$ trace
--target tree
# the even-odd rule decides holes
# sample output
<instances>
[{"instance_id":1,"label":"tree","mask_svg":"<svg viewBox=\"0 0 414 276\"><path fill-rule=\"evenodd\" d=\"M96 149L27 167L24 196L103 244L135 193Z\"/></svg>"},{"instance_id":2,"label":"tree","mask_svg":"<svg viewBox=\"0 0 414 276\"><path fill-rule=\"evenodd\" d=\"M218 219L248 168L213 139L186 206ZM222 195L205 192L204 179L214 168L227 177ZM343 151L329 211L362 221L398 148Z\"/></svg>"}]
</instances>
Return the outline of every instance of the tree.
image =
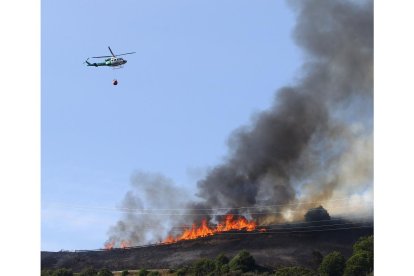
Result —
<instances>
[{"instance_id":1,"label":"tree","mask_svg":"<svg viewBox=\"0 0 414 276\"><path fill-rule=\"evenodd\" d=\"M360 253L364 253L368 254L369 271L373 271L374 259L374 244L373 235L369 236L363 237L360 237L358 241L354 243L353 248L353 255Z\"/></svg>"},{"instance_id":2,"label":"tree","mask_svg":"<svg viewBox=\"0 0 414 276\"><path fill-rule=\"evenodd\" d=\"M353 248L353 255L347 260L344 275L349 276L365 275L373 271L373 253L374 255L373 246L374 246L373 235L370 236L360 237L358 241L354 243Z\"/></svg>"},{"instance_id":3,"label":"tree","mask_svg":"<svg viewBox=\"0 0 414 276\"><path fill-rule=\"evenodd\" d=\"M255 267L255 261L252 255L247 251L245 250L241 250L229 263L229 267L231 271L239 271L239 270L243 272L252 271Z\"/></svg>"},{"instance_id":4,"label":"tree","mask_svg":"<svg viewBox=\"0 0 414 276\"><path fill-rule=\"evenodd\" d=\"M301 267L283 267L285 268L278 269L275 274L275 276L317 276L317 273L309 269Z\"/></svg>"},{"instance_id":5,"label":"tree","mask_svg":"<svg viewBox=\"0 0 414 276\"><path fill-rule=\"evenodd\" d=\"M344 271L345 265L345 259L341 253L337 251L335 251L325 256L319 268L319 269L321 276L342 276Z\"/></svg>"},{"instance_id":6,"label":"tree","mask_svg":"<svg viewBox=\"0 0 414 276\"><path fill-rule=\"evenodd\" d=\"M344 276L355 276L364 275L368 274L371 270L370 263L370 255L366 252L365 251L361 251L361 252L355 254L350 257L346 263L345 271L344 272Z\"/></svg>"},{"instance_id":7,"label":"tree","mask_svg":"<svg viewBox=\"0 0 414 276\"><path fill-rule=\"evenodd\" d=\"M360 237L358 241L354 243L353 248L353 254L363 251L364 251L368 253L373 253L373 245L374 247L373 235L369 236L363 237Z\"/></svg>"},{"instance_id":8,"label":"tree","mask_svg":"<svg viewBox=\"0 0 414 276\"><path fill-rule=\"evenodd\" d=\"M109 269L105 268L101 269L98 273L98 276L113 276L113 274Z\"/></svg>"},{"instance_id":9,"label":"tree","mask_svg":"<svg viewBox=\"0 0 414 276\"><path fill-rule=\"evenodd\" d=\"M317 222L321 221L330 220L331 219L329 214L326 209L325 209L321 206L320 206L316 208L309 209L305 215L305 221L310 222Z\"/></svg>"},{"instance_id":10,"label":"tree","mask_svg":"<svg viewBox=\"0 0 414 276\"><path fill-rule=\"evenodd\" d=\"M123 272L122 270L121 276L125 276L129 275L129 271L128 270L124 270Z\"/></svg>"}]
</instances>

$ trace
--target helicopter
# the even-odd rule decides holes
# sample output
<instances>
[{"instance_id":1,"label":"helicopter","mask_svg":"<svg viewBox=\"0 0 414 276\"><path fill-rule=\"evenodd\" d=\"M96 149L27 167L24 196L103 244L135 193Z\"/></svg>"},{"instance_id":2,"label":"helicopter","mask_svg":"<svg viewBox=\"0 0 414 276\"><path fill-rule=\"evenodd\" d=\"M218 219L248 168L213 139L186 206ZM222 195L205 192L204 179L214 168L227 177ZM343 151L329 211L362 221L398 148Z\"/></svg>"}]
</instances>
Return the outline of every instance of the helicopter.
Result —
<instances>
[{"instance_id":1,"label":"helicopter","mask_svg":"<svg viewBox=\"0 0 414 276\"><path fill-rule=\"evenodd\" d=\"M100 63L93 62L95 63L88 62L89 58L84 62L88 65L86 66L96 66L94 67L103 66L107 66L115 68L122 68L125 63L126 65L127 61L127 60L117 57L119 56L131 54L134 54L135 52L126 53L117 55L116 56L108 45L109 52L113 55L109 56L103 56L91 57L94 58L107 58L103 61L105 62L98 62Z\"/></svg>"}]
</instances>

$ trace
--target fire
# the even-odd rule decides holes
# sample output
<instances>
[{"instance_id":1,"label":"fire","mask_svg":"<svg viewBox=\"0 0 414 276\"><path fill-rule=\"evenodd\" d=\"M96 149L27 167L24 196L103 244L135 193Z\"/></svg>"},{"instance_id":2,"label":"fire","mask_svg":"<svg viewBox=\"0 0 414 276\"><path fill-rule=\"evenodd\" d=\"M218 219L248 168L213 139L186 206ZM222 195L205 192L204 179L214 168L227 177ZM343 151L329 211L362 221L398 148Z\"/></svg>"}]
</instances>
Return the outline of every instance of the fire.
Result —
<instances>
[{"instance_id":1,"label":"fire","mask_svg":"<svg viewBox=\"0 0 414 276\"><path fill-rule=\"evenodd\" d=\"M225 224L218 224L217 228L215 229L219 232L222 232L234 230L244 230L251 231L255 230L256 226L256 224L253 220L249 222L246 218L242 217L241 217L237 220L233 220L234 215L227 215L225 220Z\"/></svg>"},{"instance_id":2,"label":"fire","mask_svg":"<svg viewBox=\"0 0 414 276\"><path fill-rule=\"evenodd\" d=\"M194 223L191 228L184 229L183 233L177 237L169 236L162 243L173 243L182 240L188 240L195 239L212 235L223 232L238 230L252 231L256 230L257 225L255 221L250 221L243 217L239 217L238 219L234 219L234 215L226 215L225 219L216 226L211 228L207 224L207 220L203 219L201 224L198 228ZM264 229L260 229L260 231L265 231Z\"/></svg>"},{"instance_id":3,"label":"fire","mask_svg":"<svg viewBox=\"0 0 414 276\"><path fill-rule=\"evenodd\" d=\"M129 247L131 247L131 242L127 240L123 240L120 242L118 247L114 247L116 246L116 242L112 240L113 241L109 241L104 244L104 249L107 250L112 250L114 248L120 248L125 249Z\"/></svg>"},{"instance_id":4,"label":"fire","mask_svg":"<svg viewBox=\"0 0 414 276\"><path fill-rule=\"evenodd\" d=\"M217 224L216 226L212 227L209 226L206 219L203 219L200 226L194 224L189 228L185 228L181 234L175 237L170 235L161 243L173 243L177 242L181 240L190 240L213 235L224 232L233 231L239 231L243 230L249 232L257 230L262 232L267 230L263 229L257 229L257 225L255 221L251 220L252 221L247 220L246 218L241 216L237 218L234 217L234 215L226 215L224 220ZM113 240L109 241L104 244L104 250L111 250L115 248L119 248L126 249L131 247L131 242L127 240L122 240L119 242Z\"/></svg>"},{"instance_id":5,"label":"fire","mask_svg":"<svg viewBox=\"0 0 414 276\"><path fill-rule=\"evenodd\" d=\"M124 249L128 247L131 247L131 242L126 240L122 240L120 244L120 248Z\"/></svg>"},{"instance_id":6,"label":"fire","mask_svg":"<svg viewBox=\"0 0 414 276\"><path fill-rule=\"evenodd\" d=\"M104 247L107 251L108 250L114 249L113 248L115 244L115 241L108 241L110 242L106 242L104 245Z\"/></svg>"}]
</instances>

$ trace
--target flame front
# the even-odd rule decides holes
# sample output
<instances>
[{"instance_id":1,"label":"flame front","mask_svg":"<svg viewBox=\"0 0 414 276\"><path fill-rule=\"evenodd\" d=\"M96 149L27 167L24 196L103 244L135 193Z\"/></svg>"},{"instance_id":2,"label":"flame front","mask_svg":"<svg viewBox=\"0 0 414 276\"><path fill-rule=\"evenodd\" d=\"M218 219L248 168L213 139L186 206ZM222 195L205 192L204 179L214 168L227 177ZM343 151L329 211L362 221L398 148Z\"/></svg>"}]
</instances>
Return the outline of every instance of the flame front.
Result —
<instances>
[{"instance_id":1,"label":"flame front","mask_svg":"<svg viewBox=\"0 0 414 276\"><path fill-rule=\"evenodd\" d=\"M131 247L131 242L127 240L123 240L120 242L118 247L116 246L116 242L113 240L111 241L107 241L104 245L104 249L107 250L111 250L115 248L119 248L125 249Z\"/></svg>"},{"instance_id":2,"label":"flame front","mask_svg":"<svg viewBox=\"0 0 414 276\"><path fill-rule=\"evenodd\" d=\"M233 215L226 215L225 220L219 223L216 227L210 228L207 224L206 218L202 220L201 226L197 227L194 223L191 228L184 229L183 233L177 237L169 236L162 243L172 243L177 242L181 240L188 240L195 239L212 235L223 232L230 231L238 230L252 231L256 230L256 224L253 220L249 222L245 217L240 217L235 220ZM260 231L265 231L264 229L260 229Z\"/></svg>"},{"instance_id":3,"label":"flame front","mask_svg":"<svg viewBox=\"0 0 414 276\"><path fill-rule=\"evenodd\" d=\"M107 250L110 250L114 248L115 242L116 241L109 241L104 244L104 248Z\"/></svg>"},{"instance_id":4,"label":"flame front","mask_svg":"<svg viewBox=\"0 0 414 276\"><path fill-rule=\"evenodd\" d=\"M248 221L246 218L242 217L238 218L240 219L234 220L234 215L227 215L225 220L225 224L219 224L216 229L218 232L222 232L236 230L241 230L252 231L256 229L256 223L253 221Z\"/></svg>"},{"instance_id":5,"label":"flame front","mask_svg":"<svg viewBox=\"0 0 414 276\"><path fill-rule=\"evenodd\" d=\"M124 249L130 247L131 247L131 242L126 240L122 240L120 244L120 248Z\"/></svg>"}]
</instances>

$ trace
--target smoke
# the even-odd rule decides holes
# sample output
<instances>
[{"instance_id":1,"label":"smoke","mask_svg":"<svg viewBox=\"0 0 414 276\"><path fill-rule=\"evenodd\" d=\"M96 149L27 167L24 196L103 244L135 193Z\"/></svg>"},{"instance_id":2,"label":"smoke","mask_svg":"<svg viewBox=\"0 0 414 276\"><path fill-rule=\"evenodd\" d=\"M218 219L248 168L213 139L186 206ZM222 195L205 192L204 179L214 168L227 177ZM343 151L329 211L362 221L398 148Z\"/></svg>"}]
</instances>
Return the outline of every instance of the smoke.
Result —
<instances>
[{"instance_id":1,"label":"smoke","mask_svg":"<svg viewBox=\"0 0 414 276\"><path fill-rule=\"evenodd\" d=\"M197 182L199 202L174 201L174 194L178 192L171 182L159 177L155 194L151 189L143 190L141 194L127 194L123 206L145 206L139 197L151 202L153 206L183 206L187 208L225 208L223 212L237 212L264 224L279 221L302 219L307 209L323 204L330 214L362 213L371 211L373 174L373 1L362 1L357 3L346 1L307 0L303 1L288 1L297 14L297 24L294 31L294 40L304 49L305 61L296 84L282 88L277 91L271 108L255 115L250 124L236 129L228 140L229 152L225 161L209 171L206 177ZM115 234L127 232L134 242L147 240L145 231L137 223L152 218L129 214L112 229ZM201 215L194 214L189 217L179 216L188 223L200 219ZM148 183L140 175L133 183ZM214 220L217 211L209 211L210 219ZM159 217L153 217L152 223L159 224ZM169 221L165 227L172 225L177 222ZM159 237L166 233L161 231ZM255 207L243 209L239 207Z\"/></svg>"},{"instance_id":2,"label":"smoke","mask_svg":"<svg viewBox=\"0 0 414 276\"><path fill-rule=\"evenodd\" d=\"M125 212L121 220L118 221L116 225L112 226L108 231L109 235L108 243L115 243L115 246L119 246L123 241L127 241L132 245L161 241L163 240L173 227L183 222L181 216L182 210L185 206L183 199L188 198L187 192L174 184L173 181L160 174L147 173L143 172L135 172L131 179L131 183L132 189L125 196L118 209Z\"/></svg>"},{"instance_id":3,"label":"smoke","mask_svg":"<svg viewBox=\"0 0 414 276\"><path fill-rule=\"evenodd\" d=\"M199 194L205 205L213 208L264 205L276 204L281 205L296 202L328 201L333 198L353 196L355 194L372 191L372 171L373 155L372 151L373 75L373 24L372 1L359 4L343 1L311 1L290 1L297 14L297 24L293 34L297 42L305 50L306 58L300 79L295 86L281 88L277 93L272 107L256 116L250 125L240 128L233 133L229 140L230 153L225 163L213 168L206 177L198 182ZM272 216L274 221L285 212L291 210L303 218L304 210L310 206L302 205L294 208L277 208ZM259 220L269 221L269 215L252 215ZM340 213L347 208L337 208L330 213ZM332 207L344 206L343 202L335 202Z\"/></svg>"}]
</instances>

